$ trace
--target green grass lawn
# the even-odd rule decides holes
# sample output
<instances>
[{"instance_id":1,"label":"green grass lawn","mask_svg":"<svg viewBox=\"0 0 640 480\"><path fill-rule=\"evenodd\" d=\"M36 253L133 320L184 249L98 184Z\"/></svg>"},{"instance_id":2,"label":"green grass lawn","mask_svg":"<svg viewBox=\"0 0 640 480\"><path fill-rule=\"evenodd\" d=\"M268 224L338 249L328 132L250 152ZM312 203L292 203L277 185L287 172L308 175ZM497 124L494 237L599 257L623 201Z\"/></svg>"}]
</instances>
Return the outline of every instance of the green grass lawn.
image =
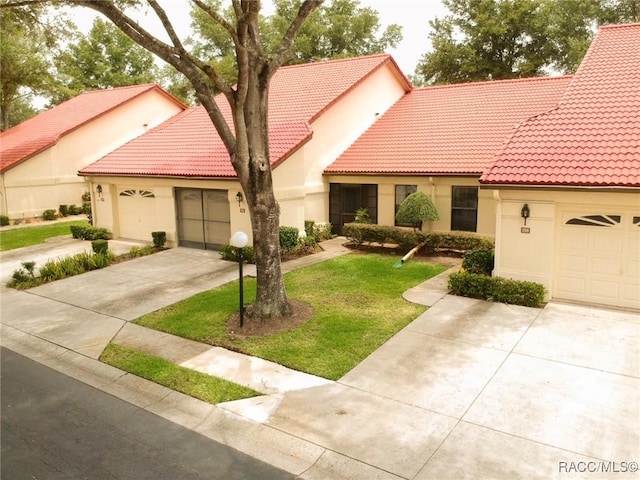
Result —
<instances>
[{"instance_id":1,"label":"green grass lawn","mask_svg":"<svg viewBox=\"0 0 640 480\"><path fill-rule=\"evenodd\" d=\"M0 251L4 251L37 244L43 243L47 238L64 235L70 235L70 225L89 225L85 219L81 221L75 221L63 222L39 226L33 226L8 230L0 231Z\"/></svg>"},{"instance_id":2,"label":"green grass lawn","mask_svg":"<svg viewBox=\"0 0 640 480\"><path fill-rule=\"evenodd\" d=\"M172 389L213 404L257 396L261 393L225 380L179 366L156 356L146 354L129 348L114 344L109 344L99 359L103 362Z\"/></svg>"},{"instance_id":3,"label":"green grass lawn","mask_svg":"<svg viewBox=\"0 0 640 480\"><path fill-rule=\"evenodd\" d=\"M425 311L425 307L405 301L401 296L404 291L443 271L446 267L419 262L409 262L399 269L392 267L398 258L386 256L353 254L340 257L288 273L285 280L289 297L310 304L314 311L312 319L294 330L262 337L242 338L227 333L225 322L238 308L238 283L234 282L200 294L137 319L138 324L213 345L217 345L270 360L297 370L334 380L340 378L397 332ZM255 279L245 279L245 303L250 304L255 297Z\"/></svg>"}]
</instances>

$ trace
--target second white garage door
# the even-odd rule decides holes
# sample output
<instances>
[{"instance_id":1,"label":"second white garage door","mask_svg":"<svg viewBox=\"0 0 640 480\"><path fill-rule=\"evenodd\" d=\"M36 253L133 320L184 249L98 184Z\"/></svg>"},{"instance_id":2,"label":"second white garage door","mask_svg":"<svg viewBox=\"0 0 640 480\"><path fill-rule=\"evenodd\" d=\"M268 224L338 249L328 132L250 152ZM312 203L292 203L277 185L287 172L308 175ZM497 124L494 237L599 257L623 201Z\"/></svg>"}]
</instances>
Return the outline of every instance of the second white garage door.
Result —
<instances>
[{"instance_id":1,"label":"second white garage door","mask_svg":"<svg viewBox=\"0 0 640 480\"><path fill-rule=\"evenodd\" d=\"M554 283L552 294L553 298L623 307L640 308L640 212L630 210L610 208L602 212L573 210L569 208L560 209L558 233Z\"/></svg>"}]
</instances>

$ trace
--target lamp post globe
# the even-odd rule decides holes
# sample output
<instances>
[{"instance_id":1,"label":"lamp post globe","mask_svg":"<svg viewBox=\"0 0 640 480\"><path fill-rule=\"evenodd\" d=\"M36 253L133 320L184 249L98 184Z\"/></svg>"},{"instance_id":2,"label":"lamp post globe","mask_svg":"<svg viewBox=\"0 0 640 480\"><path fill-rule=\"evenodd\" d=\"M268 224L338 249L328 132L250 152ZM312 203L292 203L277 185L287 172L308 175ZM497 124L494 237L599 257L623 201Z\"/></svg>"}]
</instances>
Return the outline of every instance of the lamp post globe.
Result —
<instances>
[{"instance_id":1,"label":"lamp post globe","mask_svg":"<svg viewBox=\"0 0 640 480\"><path fill-rule=\"evenodd\" d=\"M231 245L237 248L242 248L248 245L248 236L245 232L241 231L236 231L232 236L230 240Z\"/></svg>"}]
</instances>

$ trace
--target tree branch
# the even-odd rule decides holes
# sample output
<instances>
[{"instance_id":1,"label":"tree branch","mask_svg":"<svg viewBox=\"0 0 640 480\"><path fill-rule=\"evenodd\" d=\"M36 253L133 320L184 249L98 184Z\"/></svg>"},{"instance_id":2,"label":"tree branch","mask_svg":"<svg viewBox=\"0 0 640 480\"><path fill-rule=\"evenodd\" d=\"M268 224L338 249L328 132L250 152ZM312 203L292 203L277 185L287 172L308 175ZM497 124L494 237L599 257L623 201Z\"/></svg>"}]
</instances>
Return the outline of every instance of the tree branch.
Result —
<instances>
[{"instance_id":1,"label":"tree branch","mask_svg":"<svg viewBox=\"0 0 640 480\"><path fill-rule=\"evenodd\" d=\"M296 18L289 27L276 51L270 58L268 62L269 75L271 75L283 64L288 60L289 60L292 54L292 46L294 38L304 22L311 13L323 3L323 0L305 0L303 4L301 5Z\"/></svg>"},{"instance_id":2,"label":"tree branch","mask_svg":"<svg viewBox=\"0 0 640 480\"><path fill-rule=\"evenodd\" d=\"M202 10L208 15L217 23L223 27L230 35L235 44L237 40L237 34L233 26L221 15L207 4L200 0L191 0L195 5Z\"/></svg>"}]
</instances>

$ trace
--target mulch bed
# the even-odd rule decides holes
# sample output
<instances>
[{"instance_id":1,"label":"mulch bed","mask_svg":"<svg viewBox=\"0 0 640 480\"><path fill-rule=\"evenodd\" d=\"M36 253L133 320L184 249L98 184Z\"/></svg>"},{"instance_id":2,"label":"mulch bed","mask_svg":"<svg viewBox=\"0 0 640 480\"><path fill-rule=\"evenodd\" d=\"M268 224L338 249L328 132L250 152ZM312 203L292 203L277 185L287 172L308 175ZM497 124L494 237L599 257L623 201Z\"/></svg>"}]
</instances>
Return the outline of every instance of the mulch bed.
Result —
<instances>
[{"instance_id":1,"label":"mulch bed","mask_svg":"<svg viewBox=\"0 0 640 480\"><path fill-rule=\"evenodd\" d=\"M313 308L307 303L289 298L293 311L292 316L282 317L275 317L265 321L255 321L251 319L251 306L245 307L243 327L240 328L239 312L234 314L226 321L227 332L233 336L242 338L249 337L264 336L287 331L294 329L307 322L313 316Z\"/></svg>"}]
</instances>

